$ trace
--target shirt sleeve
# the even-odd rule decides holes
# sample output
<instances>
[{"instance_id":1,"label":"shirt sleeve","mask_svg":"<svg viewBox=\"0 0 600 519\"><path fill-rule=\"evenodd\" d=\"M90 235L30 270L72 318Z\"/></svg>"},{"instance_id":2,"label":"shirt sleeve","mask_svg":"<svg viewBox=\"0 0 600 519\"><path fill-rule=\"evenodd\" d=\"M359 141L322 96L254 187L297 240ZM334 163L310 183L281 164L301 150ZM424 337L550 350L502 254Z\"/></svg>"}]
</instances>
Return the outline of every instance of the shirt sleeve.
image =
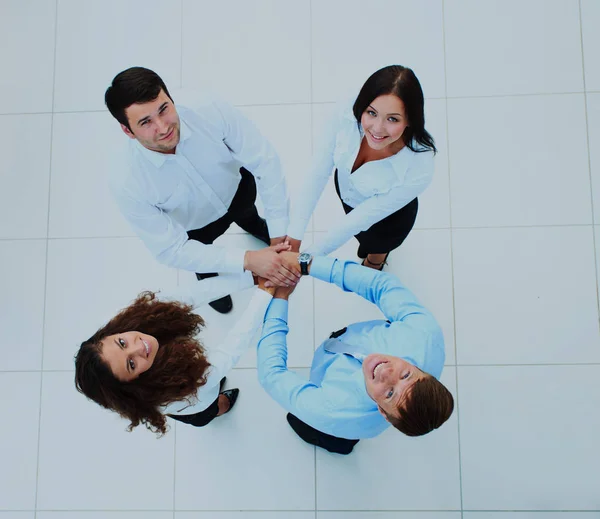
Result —
<instances>
[{"instance_id":1,"label":"shirt sleeve","mask_svg":"<svg viewBox=\"0 0 600 519\"><path fill-rule=\"evenodd\" d=\"M144 200L140 200L118 188L113 186L112 190L119 209L132 228L152 254L159 262L168 266L198 273L217 272L243 272L245 250L238 248L226 248L215 245L206 245L194 240L189 240L185 229L161 209Z\"/></svg>"},{"instance_id":2,"label":"shirt sleeve","mask_svg":"<svg viewBox=\"0 0 600 519\"><path fill-rule=\"evenodd\" d=\"M288 301L280 299L273 299L266 313L262 333L257 348L257 362L259 382L266 392L285 409L305 422L311 424L316 424L329 414L327 411L329 404L323 389L319 387L287 368Z\"/></svg>"},{"instance_id":3,"label":"shirt sleeve","mask_svg":"<svg viewBox=\"0 0 600 519\"><path fill-rule=\"evenodd\" d=\"M235 159L242 163L247 170L255 177L257 184L257 190L264 204L267 223L269 231L271 237L285 236L289 219L289 204L285 181L279 157L272 145L258 130L253 123L238 110L224 102L218 100L214 102L223 119L224 125L224 141L232 153Z\"/></svg>"},{"instance_id":4,"label":"shirt sleeve","mask_svg":"<svg viewBox=\"0 0 600 519\"><path fill-rule=\"evenodd\" d=\"M339 224L333 227L319 240L306 251L314 255L326 255L337 249L348 241L349 239L399 210L422 193L431 182L432 174L422 175L418 174L414 176L423 180L413 184L396 185L386 193L378 194L369 197L342 218ZM427 167L433 168L432 162L426 161Z\"/></svg>"},{"instance_id":5,"label":"shirt sleeve","mask_svg":"<svg viewBox=\"0 0 600 519\"><path fill-rule=\"evenodd\" d=\"M316 278L336 285L345 291L353 292L376 305L390 322L411 320L422 322L424 327L440 329L432 314L422 306L412 292L394 275L365 267L349 261L343 261L327 257L315 257L311 263L310 275Z\"/></svg>"},{"instance_id":6,"label":"shirt sleeve","mask_svg":"<svg viewBox=\"0 0 600 519\"><path fill-rule=\"evenodd\" d=\"M378 348L380 353L411 358L414 364L439 379L444 363L445 357L443 332L432 314L422 306L414 295L396 276L361 266L355 263L326 257L315 257L310 267L310 275L327 282L335 284L343 290L354 292L377 306L391 323L378 342Z\"/></svg>"},{"instance_id":7,"label":"shirt sleeve","mask_svg":"<svg viewBox=\"0 0 600 519\"><path fill-rule=\"evenodd\" d=\"M327 183L332 174L334 166L334 152L337 132L340 124L340 114L336 113L317 140L317 145L313 160L313 166L297 197L293 200L289 227L287 233L291 238L302 240L312 214Z\"/></svg>"},{"instance_id":8,"label":"shirt sleeve","mask_svg":"<svg viewBox=\"0 0 600 519\"><path fill-rule=\"evenodd\" d=\"M225 296L254 286L254 280L251 272L248 271L241 274L222 274L218 276L191 283L186 283L170 290L163 290L158 293L158 298L162 301L178 301L196 308L211 301Z\"/></svg>"},{"instance_id":9,"label":"shirt sleeve","mask_svg":"<svg viewBox=\"0 0 600 519\"><path fill-rule=\"evenodd\" d=\"M256 288L255 293L242 317L238 320L222 342L218 347L210 349L208 359L211 365L210 371L205 387L210 388L219 384L221 379L236 365L239 359L253 344L252 340L256 335L262 323L268 306L272 298L270 294L263 290Z\"/></svg>"}]
</instances>

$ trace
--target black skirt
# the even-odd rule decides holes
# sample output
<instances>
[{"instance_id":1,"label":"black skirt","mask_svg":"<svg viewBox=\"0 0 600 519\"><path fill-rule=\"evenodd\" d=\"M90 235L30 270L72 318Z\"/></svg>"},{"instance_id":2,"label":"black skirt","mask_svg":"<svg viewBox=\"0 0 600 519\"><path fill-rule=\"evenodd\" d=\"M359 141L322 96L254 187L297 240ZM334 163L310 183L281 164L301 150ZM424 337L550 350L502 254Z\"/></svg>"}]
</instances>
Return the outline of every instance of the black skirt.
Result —
<instances>
[{"instance_id":1,"label":"black skirt","mask_svg":"<svg viewBox=\"0 0 600 519\"><path fill-rule=\"evenodd\" d=\"M364 258L369 254L381 254L390 252L400 246L404 241L412 229L416 220L418 209L418 198L415 198L405 206L378 222L374 224L368 229L359 233L355 237L359 243L358 257ZM355 209L344 203L342 199L340 192L338 180L338 172L336 168L334 178L336 191L346 214Z\"/></svg>"}]
</instances>

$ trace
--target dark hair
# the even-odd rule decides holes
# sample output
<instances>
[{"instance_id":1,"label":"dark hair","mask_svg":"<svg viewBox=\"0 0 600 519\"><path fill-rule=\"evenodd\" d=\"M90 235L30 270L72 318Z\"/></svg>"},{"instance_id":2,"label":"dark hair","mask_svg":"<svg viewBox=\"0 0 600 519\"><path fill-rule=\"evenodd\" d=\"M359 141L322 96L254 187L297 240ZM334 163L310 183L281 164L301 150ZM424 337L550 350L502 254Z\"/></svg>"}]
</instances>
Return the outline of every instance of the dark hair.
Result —
<instances>
[{"instance_id":1,"label":"dark hair","mask_svg":"<svg viewBox=\"0 0 600 519\"><path fill-rule=\"evenodd\" d=\"M163 80L154 71L141 67L132 67L121 72L113 79L112 83L107 89L105 93L105 103L110 112L116 120L131 130L125 111L132 104L149 102L155 100L160 93L162 88L168 97L173 101Z\"/></svg>"},{"instance_id":2,"label":"dark hair","mask_svg":"<svg viewBox=\"0 0 600 519\"><path fill-rule=\"evenodd\" d=\"M377 71L369 77L362 87L353 106L353 113L360 126L361 116L373 100L382 95L392 94L401 99L404 104L409 126L404 131L402 138L406 146L414 152L432 151L437 152L433 137L425 130L424 109L424 98L421 86L414 72L409 68L399 65L390 65Z\"/></svg>"},{"instance_id":3,"label":"dark hair","mask_svg":"<svg viewBox=\"0 0 600 519\"><path fill-rule=\"evenodd\" d=\"M166 420L159 408L172 402L189 399L195 395L199 387L206 383L205 373L210 365L199 342L194 337L205 324L200 316L192 312L192 307L178 302L160 302L154 292L142 292L133 303L119 313L89 339L83 342L75 358L75 384L78 391L103 407L116 412L121 416L131 421L129 431L141 423L154 432L162 434L166 433ZM138 377L128 382L118 380L102 357L102 340L108 336L126 332L137 331L154 336L160 345L152 366Z\"/></svg>"},{"instance_id":4,"label":"dark hair","mask_svg":"<svg viewBox=\"0 0 600 519\"><path fill-rule=\"evenodd\" d=\"M384 414L393 426L408 436L419 436L424 435L441 426L452 414L454 407L454 401L452 395L447 388L431 375L426 375L425 377L416 381L410 389L406 397L399 405L398 409L400 417Z\"/></svg>"}]
</instances>

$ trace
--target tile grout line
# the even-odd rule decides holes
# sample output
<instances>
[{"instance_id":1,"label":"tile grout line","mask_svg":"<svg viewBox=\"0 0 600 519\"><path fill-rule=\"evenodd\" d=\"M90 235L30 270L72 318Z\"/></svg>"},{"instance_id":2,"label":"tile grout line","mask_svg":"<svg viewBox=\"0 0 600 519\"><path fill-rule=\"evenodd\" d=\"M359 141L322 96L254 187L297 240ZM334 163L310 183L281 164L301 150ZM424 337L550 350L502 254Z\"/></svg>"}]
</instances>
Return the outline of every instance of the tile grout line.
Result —
<instances>
[{"instance_id":1,"label":"tile grout line","mask_svg":"<svg viewBox=\"0 0 600 519\"><path fill-rule=\"evenodd\" d=\"M600 93L600 90L588 90L586 91L560 92L554 92L546 93L542 92L521 94L514 94L478 96L457 96L435 97L425 97L426 102L434 100L460 100L483 99L496 99L520 97L551 96ZM291 106L326 105L336 105L336 100L330 101L296 102L266 103L231 103L235 107L268 107ZM27 112L12 112L0 113L0 116L20 116L58 114L76 114L99 113L105 113L106 109L83 109L79 110L66 110Z\"/></svg>"},{"instance_id":2,"label":"tile grout line","mask_svg":"<svg viewBox=\"0 0 600 519\"><path fill-rule=\"evenodd\" d=\"M49 174L48 181L48 192L47 199L48 203L47 212L47 219L45 243L45 255L43 299L42 332L40 369L40 390L38 416L38 430L36 464L36 477L34 507L35 506L34 519L38 518L37 517L39 490L40 460L41 430L42 404L44 376L44 359L45 333L47 302L48 268L49 244L49 235L51 200L52 165L53 151L54 121L54 109L56 86L56 68L57 46L58 20L59 1L55 0L54 37L53 71L52 92L52 111L50 115L50 148L48 170Z\"/></svg>"},{"instance_id":3,"label":"tile grout line","mask_svg":"<svg viewBox=\"0 0 600 519\"><path fill-rule=\"evenodd\" d=\"M488 230L507 229L540 229L557 228L580 227L596 227L600 224L588 223L568 223L564 224L549 224L527 225L487 225L479 227L422 227L424 228L415 227L412 232L445 231L453 230L456 231L474 231L486 229ZM139 239L137 236L131 235L129 236L57 236L24 238L16 237L6 238L0 237L0 242L11 241L25 241L46 240L50 241L67 240L124 240ZM249 234L244 232L230 232L225 236L243 236ZM328 231L306 231L315 234L323 234Z\"/></svg>"},{"instance_id":4,"label":"tile grout line","mask_svg":"<svg viewBox=\"0 0 600 519\"><path fill-rule=\"evenodd\" d=\"M314 116L313 101L314 80L313 75L313 63L312 59L313 55L313 1L309 0L308 4L309 12L309 79L310 89L309 93L310 109L309 119L310 129L310 139L311 161L314 147L313 122L313 114ZM314 476L314 517L317 518L318 498L317 465L317 449L313 446ZM316 307L315 284L313 279L312 286L313 312L313 357L316 347ZM314 219L311 217L311 234L312 244L314 244Z\"/></svg>"},{"instance_id":5,"label":"tile grout line","mask_svg":"<svg viewBox=\"0 0 600 519\"><path fill-rule=\"evenodd\" d=\"M183 89L183 59L184 39L183 35L184 31L184 0L180 0L181 19L180 30L180 88Z\"/></svg>"},{"instance_id":6,"label":"tile grout line","mask_svg":"<svg viewBox=\"0 0 600 519\"><path fill-rule=\"evenodd\" d=\"M204 509L190 509L179 510L178 512L187 514L195 512L205 514L210 512L221 513L227 513L252 512L257 513L262 512L275 513L280 512L303 513L312 512L316 513L321 512L327 513L338 512L350 512L354 513L369 512L373 512L374 510L360 509L336 509L318 510L306 509L284 510L278 509L274 510L270 509L268 510L251 508L239 510L239 508L215 509L208 510ZM590 513L600 512L600 509L572 509L568 510L562 509L546 509L542 510L529 508L525 509L504 508L491 510L487 509L472 508L467 508L464 512L480 512L500 514L504 514L514 512L546 513L569 512L579 514L588 518ZM144 509L129 509L125 510L116 508L99 509L95 508L91 509L49 508L40 510L40 512L66 512L70 514L77 512L86 512L96 514L100 512L123 513L129 514L142 512L145 513L151 512L155 513L166 512L171 512L167 509L150 510ZM403 508L394 510L387 508L382 510L375 510L375 512L380 513L400 512L409 513L434 513L438 514L446 512L461 512L457 508L415 509L411 509ZM35 510L23 509L16 510L8 509L1 509L0 514L8 512L35 512Z\"/></svg>"},{"instance_id":7,"label":"tile grout line","mask_svg":"<svg viewBox=\"0 0 600 519\"><path fill-rule=\"evenodd\" d=\"M176 452L177 430L177 419L174 425L174 445L173 452L174 456L173 463L173 496L172 500L173 514L173 519L175 519L175 515L176 505L175 501L176 491Z\"/></svg>"},{"instance_id":8,"label":"tile grout line","mask_svg":"<svg viewBox=\"0 0 600 519\"><path fill-rule=\"evenodd\" d=\"M445 0L442 0L442 37L443 45L444 67L445 106L446 126L446 145L448 165L448 192L450 236L450 259L452 291L453 327L455 365L458 361L457 340L455 289L454 262L452 214L452 199L451 194L452 190L451 173L450 137L449 124L448 95L447 65L446 42L445 17ZM457 428L458 466L460 507L461 519L464 517L464 507L462 473L461 439L460 430L459 393L459 387L458 366L455 366L455 375L456 397L455 407Z\"/></svg>"},{"instance_id":9,"label":"tile grout line","mask_svg":"<svg viewBox=\"0 0 600 519\"><path fill-rule=\"evenodd\" d=\"M599 286L598 257L596 238L596 230L594 225L595 219L593 192L593 182L591 160L589 129L588 100L586 88L585 69L585 52L583 38L582 9L581 4L581 0L578 1L579 13L580 35L580 39L582 66L582 77L584 92L584 109L586 133L586 138L589 182L590 188L591 215L592 223L592 237L594 265L596 276L596 297L598 316L596 323L600 327L600 301Z\"/></svg>"},{"instance_id":10,"label":"tile grout line","mask_svg":"<svg viewBox=\"0 0 600 519\"><path fill-rule=\"evenodd\" d=\"M499 225L477 226L467 227L463 226L455 227L433 227L421 228L415 227L412 232L423 232L447 230L463 230L468 231L479 230L518 229L533 229L560 228L595 227L599 224L587 223L569 223L567 224L547 224L525 225ZM134 235L128 235L124 236L76 236L70 237L66 236L52 237L29 237L25 238L19 237L0 237L0 242L11 241L26 241L45 240L49 241L68 240L94 240L133 239L138 240L139 238ZM248 233L242 232L233 232L225 234L228 236L237 236L248 235ZM328 231L310 230L309 232L315 234L323 234Z\"/></svg>"},{"instance_id":11,"label":"tile grout line","mask_svg":"<svg viewBox=\"0 0 600 519\"><path fill-rule=\"evenodd\" d=\"M544 362L534 363L530 362L512 363L501 362L499 363L476 363L454 364L444 364L444 368L465 368L484 367L488 368L501 367L528 367L532 368L539 367L596 367L600 366L600 362L566 362L556 363ZM74 369L59 369L37 370L24 370L0 370L0 373L70 373L74 374ZM245 371L258 369L254 366L248 367L235 367L231 370ZM299 370L303 369L306 370L311 368L307 365L297 366L290 365L288 369Z\"/></svg>"},{"instance_id":12,"label":"tile grout line","mask_svg":"<svg viewBox=\"0 0 600 519\"><path fill-rule=\"evenodd\" d=\"M173 464L173 475L172 514L172 518L175 519L176 509L176 459L177 425L177 421L175 421L174 428ZM184 0L180 0L181 19L180 28L180 88L183 89L183 63L184 41ZM180 269L177 269L176 283L179 288L180 285Z\"/></svg>"},{"instance_id":13,"label":"tile grout line","mask_svg":"<svg viewBox=\"0 0 600 519\"><path fill-rule=\"evenodd\" d=\"M541 92L531 93L509 94L467 96L425 97L425 101L438 100L459 100L482 99L495 99L521 97L550 96L587 94L596 93L600 93L600 90L589 90L585 91L561 92ZM235 107L271 107L286 106L309 105L333 105L337 103L334 99L330 101L296 102L266 103L231 103ZM96 113L105 113L106 109L83 109L79 110L65 110L34 112L10 112L0 113L0 116L19 116L55 114L73 114ZM181 82L182 80L182 72L181 74Z\"/></svg>"}]
</instances>

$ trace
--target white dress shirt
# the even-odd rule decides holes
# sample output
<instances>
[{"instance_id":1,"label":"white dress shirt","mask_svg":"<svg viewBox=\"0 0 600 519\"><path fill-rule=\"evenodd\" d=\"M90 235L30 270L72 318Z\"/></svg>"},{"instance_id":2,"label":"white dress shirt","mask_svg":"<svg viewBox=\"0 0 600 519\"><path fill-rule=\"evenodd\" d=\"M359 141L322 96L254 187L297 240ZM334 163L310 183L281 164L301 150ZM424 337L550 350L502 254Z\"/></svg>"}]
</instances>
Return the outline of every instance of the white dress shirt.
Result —
<instances>
[{"instance_id":1,"label":"white dress shirt","mask_svg":"<svg viewBox=\"0 0 600 519\"><path fill-rule=\"evenodd\" d=\"M181 106L177 107L181 125L180 140L173 155L147 150L136 139L130 142L130 171L119 177L112 175L110 183L119 208L133 229L151 252L162 264L195 272L242 272L245 250L204 244L188 239L186 231L202 228L226 214L240 182L239 167L243 166L251 172L256 179L258 192L264 203L266 219L271 237L285 236L288 223L288 200L279 158L274 149L249 120L233 107L221 101L203 98L198 109L192 110Z\"/></svg>"},{"instance_id":2,"label":"white dress shirt","mask_svg":"<svg viewBox=\"0 0 600 519\"><path fill-rule=\"evenodd\" d=\"M312 213L334 169L338 169L338 183L343 201L354 209L306 250L314 255L326 255L340 247L355 235L397 211L422 193L432 180L434 168L433 151L414 152L406 146L396 154L385 159L367 162L351 173L364 133L353 114L352 102L337 105L335 114L318 143L312 170L304 187L293 203L288 234L291 238L302 239Z\"/></svg>"},{"instance_id":3,"label":"white dress shirt","mask_svg":"<svg viewBox=\"0 0 600 519\"><path fill-rule=\"evenodd\" d=\"M163 414L174 414L190 415L203 411L218 398L220 381L235 366L239 359L250 347L256 345L258 338L258 332L262 325L265 313L273 296L258 288L252 288L254 294L246 310L239 320L235 323L220 345L203 345L206 351L207 360L210 364L206 384L200 387L195 395L186 400L174 402L162 408ZM162 301L179 301L190 305L195 308L216 298L253 286L253 275L249 272L242 275L227 274L203 280L197 283L191 283L171 291L162 291L156 295Z\"/></svg>"}]
</instances>

